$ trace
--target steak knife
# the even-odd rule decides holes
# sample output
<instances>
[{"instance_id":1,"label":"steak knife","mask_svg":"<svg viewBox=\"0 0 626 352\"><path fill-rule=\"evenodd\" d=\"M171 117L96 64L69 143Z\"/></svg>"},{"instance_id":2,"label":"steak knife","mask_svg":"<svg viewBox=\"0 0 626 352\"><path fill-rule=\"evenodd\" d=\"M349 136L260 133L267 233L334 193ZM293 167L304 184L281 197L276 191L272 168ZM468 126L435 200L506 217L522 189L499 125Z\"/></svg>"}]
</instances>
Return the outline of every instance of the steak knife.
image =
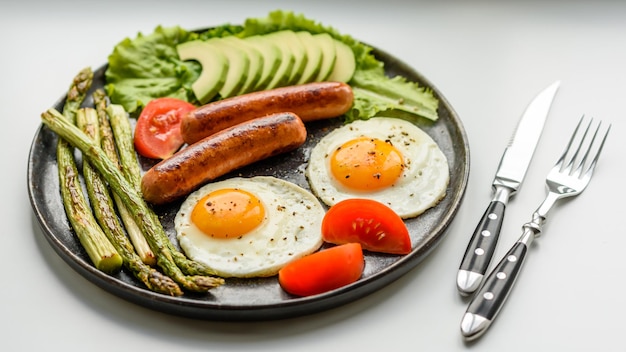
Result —
<instances>
[{"instance_id":1,"label":"steak knife","mask_svg":"<svg viewBox=\"0 0 626 352\"><path fill-rule=\"evenodd\" d=\"M476 291L480 285L492 258L496 247L506 207L509 200L519 189L523 180L541 134L555 95L560 85L560 81L556 81L539 93L530 103L523 114L511 139L502 156L492 185L494 192L493 197L478 224L469 242L457 274L457 289L461 295L469 295Z\"/></svg>"}]
</instances>

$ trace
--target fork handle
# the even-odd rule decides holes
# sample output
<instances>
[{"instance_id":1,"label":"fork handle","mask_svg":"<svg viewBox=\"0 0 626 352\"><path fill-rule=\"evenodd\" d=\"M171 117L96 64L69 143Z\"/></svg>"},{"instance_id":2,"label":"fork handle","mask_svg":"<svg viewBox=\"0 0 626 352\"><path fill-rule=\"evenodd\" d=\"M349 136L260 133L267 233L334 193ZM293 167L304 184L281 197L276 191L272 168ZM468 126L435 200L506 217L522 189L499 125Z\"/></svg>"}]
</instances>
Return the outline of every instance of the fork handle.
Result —
<instances>
[{"instance_id":1,"label":"fork handle","mask_svg":"<svg viewBox=\"0 0 626 352\"><path fill-rule=\"evenodd\" d=\"M493 199L490 203L479 222L469 242L461 262L457 276L457 290L463 295L468 295L476 291L480 285L493 256L498 240L506 208L506 204L502 201Z\"/></svg>"},{"instance_id":2,"label":"fork handle","mask_svg":"<svg viewBox=\"0 0 626 352\"><path fill-rule=\"evenodd\" d=\"M507 298L520 272L528 251L528 247L534 236L532 230L526 229L520 240L518 240L494 268L470 302L461 323L461 331L464 337L470 340L474 339L482 335L488 328L499 312Z\"/></svg>"}]
</instances>

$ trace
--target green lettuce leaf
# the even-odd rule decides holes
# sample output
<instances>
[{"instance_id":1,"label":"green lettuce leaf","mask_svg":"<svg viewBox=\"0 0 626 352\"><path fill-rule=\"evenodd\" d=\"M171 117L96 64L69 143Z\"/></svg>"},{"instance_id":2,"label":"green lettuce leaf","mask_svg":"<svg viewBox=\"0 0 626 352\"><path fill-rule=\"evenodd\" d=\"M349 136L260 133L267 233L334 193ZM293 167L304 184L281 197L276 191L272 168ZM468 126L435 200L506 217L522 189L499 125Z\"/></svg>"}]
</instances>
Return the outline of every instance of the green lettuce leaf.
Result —
<instances>
[{"instance_id":1,"label":"green lettuce leaf","mask_svg":"<svg viewBox=\"0 0 626 352\"><path fill-rule=\"evenodd\" d=\"M425 87L421 87L416 83L408 81L403 76L396 76L392 78L381 78L379 73L371 71L357 71L350 82L353 88L355 102L352 110L347 113L347 121L358 119L366 119L380 114L386 112L391 112L397 110L434 120L438 118L437 112L438 100L434 98L431 90Z\"/></svg>"},{"instance_id":2,"label":"green lettuce leaf","mask_svg":"<svg viewBox=\"0 0 626 352\"><path fill-rule=\"evenodd\" d=\"M330 26L325 26L294 12L277 10L272 12L266 17L247 19L242 26L227 24L199 32L189 32L177 27L169 28L157 27L153 33L147 36L139 35L133 40L127 38L116 46L109 58L109 66L106 74L107 84L106 89L113 102L123 105L130 113L139 110L151 99L162 96L176 97L198 104L190 86L198 77L202 68L194 61L180 61L176 52L176 45L186 41L198 39L204 40L232 35L243 38L288 29L296 31L305 30L314 33L327 33L351 47L355 55L356 71L350 82L355 96L353 107L346 115L346 120L365 119L382 114L389 115L399 111L433 120L438 119L437 108L439 103L430 90L400 76L386 77L384 64L373 55L373 48L362 43Z\"/></svg>"},{"instance_id":3,"label":"green lettuce leaf","mask_svg":"<svg viewBox=\"0 0 626 352\"><path fill-rule=\"evenodd\" d=\"M174 97L192 102L196 100L190 87L199 75L201 68L198 63L191 61L180 61L175 47L180 43L195 39L197 34L185 30L179 27L164 28L159 25L151 35L144 36L140 32L135 39L126 38L116 46L108 59L108 67L105 74L107 84L105 88L112 102L123 105L127 111L134 112L141 109L149 101L157 97L166 96Z\"/></svg>"}]
</instances>

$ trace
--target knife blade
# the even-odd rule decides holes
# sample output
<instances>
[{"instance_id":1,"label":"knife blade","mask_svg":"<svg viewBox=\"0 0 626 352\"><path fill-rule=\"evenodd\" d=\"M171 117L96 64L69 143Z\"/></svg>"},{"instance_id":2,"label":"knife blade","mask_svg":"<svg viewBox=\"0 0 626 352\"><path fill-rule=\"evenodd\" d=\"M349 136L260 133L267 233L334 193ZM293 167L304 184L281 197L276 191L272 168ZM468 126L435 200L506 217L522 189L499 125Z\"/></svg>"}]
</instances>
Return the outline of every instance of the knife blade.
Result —
<instances>
[{"instance_id":1,"label":"knife blade","mask_svg":"<svg viewBox=\"0 0 626 352\"><path fill-rule=\"evenodd\" d=\"M539 140L553 100L560 85L560 81L556 81L540 92L527 107L520 119L511 139L502 156L492 184L494 195L487 208L483 214L469 242L457 273L457 289L461 295L469 295L476 291L480 285L495 251L507 204L510 198L519 190Z\"/></svg>"}]
</instances>

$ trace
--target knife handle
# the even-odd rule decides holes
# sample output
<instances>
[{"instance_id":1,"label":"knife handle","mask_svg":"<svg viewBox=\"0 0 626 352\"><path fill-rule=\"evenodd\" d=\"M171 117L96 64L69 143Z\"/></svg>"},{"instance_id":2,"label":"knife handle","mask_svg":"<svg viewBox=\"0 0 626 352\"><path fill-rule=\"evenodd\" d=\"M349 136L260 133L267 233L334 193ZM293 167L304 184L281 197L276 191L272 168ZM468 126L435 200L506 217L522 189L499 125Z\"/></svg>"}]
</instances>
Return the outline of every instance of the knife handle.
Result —
<instances>
[{"instance_id":1,"label":"knife handle","mask_svg":"<svg viewBox=\"0 0 626 352\"><path fill-rule=\"evenodd\" d=\"M462 295L468 295L476 291L480 285L489 265L495 251L503 221L506 205L503 201L497 200L492 200L484 213L471 238L461 262L457 276L457 288Z\"/></svg>"},{"instance_id":2,"label":"knife handle","mask_svg":"<svg viewBox=\"0 0 626 352\"><path fill-rule=\"evenodd\" d=\"M515 243L503 258L496 266L486 279L483 285L476 293L469 305L461 323L461 330L464 337L470 340L474 339L482 335L488 328L502 307L508 296L519 274L528 252L529 240L532 232L523 235L521 239Z\"/></svg>"}]
</instances>

